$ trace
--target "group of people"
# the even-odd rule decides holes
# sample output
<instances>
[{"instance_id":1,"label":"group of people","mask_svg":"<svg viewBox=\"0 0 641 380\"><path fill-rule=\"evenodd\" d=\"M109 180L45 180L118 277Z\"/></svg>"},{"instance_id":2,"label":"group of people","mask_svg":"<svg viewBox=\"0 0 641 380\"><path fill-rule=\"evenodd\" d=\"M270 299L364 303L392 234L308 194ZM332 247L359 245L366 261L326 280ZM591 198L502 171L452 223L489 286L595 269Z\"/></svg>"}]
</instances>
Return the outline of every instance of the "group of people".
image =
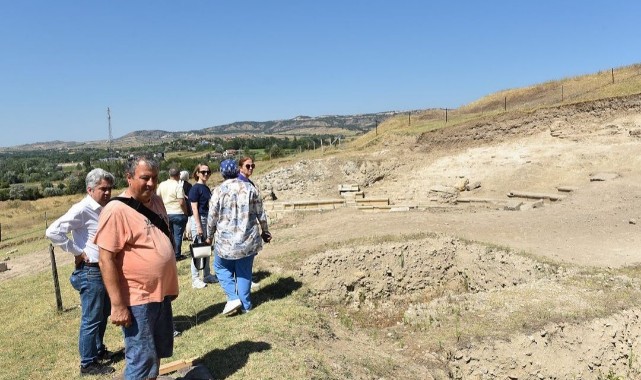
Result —
<instances>
[{"instance_id":1,"label":"group of people","mask_svg":"<svg viewBox=\"0 0 641 380\"><path fill-rule=\"evenodd\" d=\"M81 375L101 375L115 372L110 362L111 354L103 344L108 315L113 324L122 327L125 345L125 379L154 379L159 375L160 359L172 356L174 340L172 302L179 296L177 261L184 257L181 250L183 234L190 214L192 219L191 232L213 246L213 274L209 262L203 267L204 280L198 279L198 271L192 262L192 287L201 288L200 282L219 282L226 295L226 302L222 315L230 315L238 311L247 312L251 310L250 292L254 257L271 238L259 191L249 179L255 165L250 157L222 161L220 167L224 181L211 192L206 183L212 173L208 165L200 164L194 170L195 183L189 190L188 176L174 168L169 170L169 179L159 184L159 164L154 159L140 156L128 161L124 170L128 186L118 197L111 197L116 178L102 169L94 169L86 175L87 196L47 228L46 235L52 243L75 255L75 269L70 278L71 285L79 291L82 310L78 343Z\"/></svg>"}]
</instances>

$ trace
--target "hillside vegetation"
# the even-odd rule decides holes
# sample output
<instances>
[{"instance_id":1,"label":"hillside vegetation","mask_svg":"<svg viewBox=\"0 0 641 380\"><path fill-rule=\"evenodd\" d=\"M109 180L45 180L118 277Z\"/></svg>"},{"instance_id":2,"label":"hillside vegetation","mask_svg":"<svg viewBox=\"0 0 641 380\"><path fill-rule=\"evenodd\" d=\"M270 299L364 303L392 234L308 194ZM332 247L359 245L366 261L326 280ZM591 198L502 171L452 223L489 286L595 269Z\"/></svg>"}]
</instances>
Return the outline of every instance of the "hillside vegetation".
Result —
<instances>
[{"instance_id":1,"label":"hillside vegetation","mask_svg":"<svg viewBox=\"0 0 641 380\"><path fill-rule=\"evenodd\" d=\"M393 135L406 136L419 136L424 133L438 129L464 125L469 126L483 122L490 122L497 117L519 117L543 108L554 108L598 100L641 94L641 64L632 65L579 76L550 81L522 88L509 89L490 94L457 109L431 109L399 114L380 124L376 130L372 130L352 144L356 148L370 147L375 143L384 141Z\"/></svg>"},{"instance_id":2,"label":"hillside vegetation","mask_svg":"<svg viewBox=\"0 0 641 380\"><path fill-rule=\"evenodd\" d=\"M226 300L219 286L191 289L189 261L178 262L181 293L174 303L177 327L183 331L170 361L197 357L213 378L238 379L520 379L641 379L641 251L641 155L641 89L637 65L613 70L609 71L499 92L452 111L433 109L395 115L352 141L258 162L252 180L264 191L274 191L279 200L265 202L274 239L255 259L255 278L261 286L251 293L256 306L251 313L229 318L219 317ZM77 296L65 280L71 271L70 256L57 250L65 310L57 314L52 292L48 246L43 234L45 221L59 216L77 197L71 196L27 202L1 202L2 243L0 253L11 270L0 273L0 316L5 322L0 328L3 363L0 379L69 379L78 376L76 338L79 314ZM347 205L330 209L285 210L285 206L339 198L337 184L358 184L364 199L388 199L390 206L376 208ZM123 346L119 329L108 327L107 344L111 349ZM513 192L561 195L557 200L512 197ZM121 372L125 362L114 364Z\"/></svg>"}]
</instances>

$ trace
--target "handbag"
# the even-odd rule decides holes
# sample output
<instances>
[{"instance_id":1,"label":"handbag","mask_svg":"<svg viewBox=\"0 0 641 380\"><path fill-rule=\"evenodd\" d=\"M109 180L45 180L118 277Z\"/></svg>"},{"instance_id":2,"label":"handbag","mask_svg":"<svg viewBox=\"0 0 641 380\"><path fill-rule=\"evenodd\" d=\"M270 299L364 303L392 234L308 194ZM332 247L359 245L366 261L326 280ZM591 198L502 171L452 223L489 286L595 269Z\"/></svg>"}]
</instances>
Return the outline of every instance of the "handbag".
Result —
<instances>
[{"instance_id":1,"label":"handbag","mask_svg":"<svg viewBox=\"0 0 641 380\"><path fill-rule=\"evenodd\" d=\"M193 241L190 245L190 250L195 267L199 270L203 270L205 263L205 259L211 256L212 250L212 246L204 241L200 235L195 236Z\"/></svg>"}]
</instances>

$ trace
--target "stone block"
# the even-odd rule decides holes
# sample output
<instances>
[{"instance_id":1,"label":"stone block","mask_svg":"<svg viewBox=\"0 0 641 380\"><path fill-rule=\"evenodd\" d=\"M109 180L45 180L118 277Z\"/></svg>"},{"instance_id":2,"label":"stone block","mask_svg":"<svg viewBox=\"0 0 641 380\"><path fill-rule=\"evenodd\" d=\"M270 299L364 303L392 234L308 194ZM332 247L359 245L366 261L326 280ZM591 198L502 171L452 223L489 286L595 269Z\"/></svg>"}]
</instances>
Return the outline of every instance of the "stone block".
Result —
<instances>
[{"instance_id":1,"label":"stone block","mask_svg":"<svg viewBox=\"0 0 641 380\"><path fill-rule=\"evenodd\" d=\"M512 200L514 201L508 201L504 207L504 210L513 211L519 211L524 203L521 201Z\"/></svg>"}]
</instances>

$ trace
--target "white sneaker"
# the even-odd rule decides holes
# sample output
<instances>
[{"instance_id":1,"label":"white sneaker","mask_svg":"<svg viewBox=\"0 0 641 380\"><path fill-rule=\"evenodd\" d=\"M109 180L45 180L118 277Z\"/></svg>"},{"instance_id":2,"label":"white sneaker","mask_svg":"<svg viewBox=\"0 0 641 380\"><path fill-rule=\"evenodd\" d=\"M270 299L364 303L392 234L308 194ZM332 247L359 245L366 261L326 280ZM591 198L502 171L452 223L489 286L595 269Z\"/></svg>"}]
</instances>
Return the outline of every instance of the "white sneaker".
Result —
<instances>
[{"instance_id":1,"label":"white sneaker","mask_svg":"<svg viewBox=\"0 0 641 380\"><path fill-rule=\"evenodd\" d=\"M192 281L192 287L196 289L201 289L206 287L207 285L207 284L198 278L197 278Z\"/></svg>"},{"instance_id":2,"label":"white sneaker","mask_svg":"<svg viewBox=\"0 0 641 380\"><path fill-rule=\"evenodd\" d=\"M239 298L231 301L228 301L226 304L224 309L222 313L225 317L231 314L241 308L242 304L242 303Z\"/></svg>"}]
</instances>

